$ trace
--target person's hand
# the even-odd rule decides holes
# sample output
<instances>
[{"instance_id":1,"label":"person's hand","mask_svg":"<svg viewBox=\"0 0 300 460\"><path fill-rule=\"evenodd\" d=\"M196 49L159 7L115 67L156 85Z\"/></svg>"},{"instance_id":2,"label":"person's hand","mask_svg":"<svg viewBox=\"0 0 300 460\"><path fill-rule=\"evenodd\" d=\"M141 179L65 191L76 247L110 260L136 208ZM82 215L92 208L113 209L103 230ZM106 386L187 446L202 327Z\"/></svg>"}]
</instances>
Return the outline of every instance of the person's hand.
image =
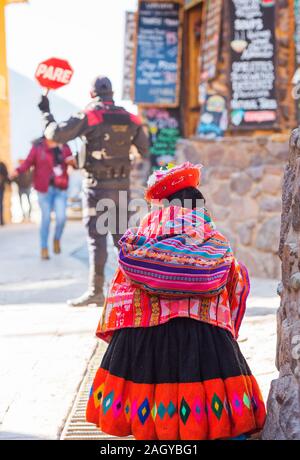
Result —
<instances>
[{"instance_id":1,"label":"person's hand","mask_svg":"<svg viewBox=\"0 0 300 460\"><path fill-rule=\"evenodd\" d=\"M130 152L129 155L130 161L132 161L132 162L140 160L142 158L141 154L140 154L135 146L131 146Z\"/></svg>"},{"instance_id":2,"label":"person's hand","mask_svg":"<svg viewBox=\"0 0 300 460\"><path fill-rule=\"evenodd\" d=\"M17 178L19 174L17 170L14 170L9 176L9 180L12 181Z\"/></svg>"},{"instance_id":3,"label":"person's hand","mask_svg":"<svg viewBox=\"0 0 300 460\"><path fill-rule=\"evenodd\" d=\"M41 98L40 103L39 101L38 107L40 110L40 111L44 113L47 112L49 113L50 111L50 105L48 97L44 95L42 95Z\"/></svg>"},{"instance_id":4,"label":"person's hand","mask_svg":"<svg viewBox=\"0 0 300 460\"><path fill-rule=\"evenodd\" d=\"M67 157L65 161L68 166L71 166L76 169L77 167L78 169L78 166L76 158L72 156L68 156L70 157Z\"/></svg>"}]
</instances>

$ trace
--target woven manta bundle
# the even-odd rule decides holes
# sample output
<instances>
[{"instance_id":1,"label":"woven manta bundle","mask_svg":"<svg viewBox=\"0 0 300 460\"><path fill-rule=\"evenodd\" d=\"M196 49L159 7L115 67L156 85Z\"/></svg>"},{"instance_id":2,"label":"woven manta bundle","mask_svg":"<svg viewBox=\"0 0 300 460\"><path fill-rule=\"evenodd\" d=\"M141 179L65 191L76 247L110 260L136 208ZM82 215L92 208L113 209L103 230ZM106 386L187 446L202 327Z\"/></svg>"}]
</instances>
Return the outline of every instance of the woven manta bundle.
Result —
<instances>
[{"instance_id":1,"label":"woven manta bundle","mask_svg":"<svg viewBox=\"0 0 300 460\"><path fill-rule=\"evenodd\" d=\"M125 275L132 283L153 294L177 297L192 297L197 296L210 297L219 294L225 287L233 258L233 254L228 240L216 230L209 214L205 208L191 210L175 206L170 207L151 212L143 220L140 227L128 230L120 240L119 265Z\"/></svg>"}]
</instances>

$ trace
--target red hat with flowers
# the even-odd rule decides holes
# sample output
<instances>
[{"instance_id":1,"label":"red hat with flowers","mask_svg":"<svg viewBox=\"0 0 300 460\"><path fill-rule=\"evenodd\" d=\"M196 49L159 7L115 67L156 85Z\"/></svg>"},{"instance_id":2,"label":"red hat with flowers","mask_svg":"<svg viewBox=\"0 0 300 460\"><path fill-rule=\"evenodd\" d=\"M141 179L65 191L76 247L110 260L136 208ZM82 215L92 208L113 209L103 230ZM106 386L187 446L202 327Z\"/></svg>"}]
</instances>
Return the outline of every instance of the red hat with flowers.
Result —
<instances>
[{"instance_id":1,"label":"red hat with flowers","mask_svg":"<svg viewBox=\"0 0 300 460\"><path fill-rule=\"evenodd\" d=\"M154 172L150 177L148 181L148 187L145 193L145 197L147 201L156 200L161 200L179 191L189 187L196 187L200 185L201 173L202 165L199 164L195 165L189 162L186 162L181 165L176 166L172 165L168 165L166 169L161 169Z\"/></svg>"}]
</instances>

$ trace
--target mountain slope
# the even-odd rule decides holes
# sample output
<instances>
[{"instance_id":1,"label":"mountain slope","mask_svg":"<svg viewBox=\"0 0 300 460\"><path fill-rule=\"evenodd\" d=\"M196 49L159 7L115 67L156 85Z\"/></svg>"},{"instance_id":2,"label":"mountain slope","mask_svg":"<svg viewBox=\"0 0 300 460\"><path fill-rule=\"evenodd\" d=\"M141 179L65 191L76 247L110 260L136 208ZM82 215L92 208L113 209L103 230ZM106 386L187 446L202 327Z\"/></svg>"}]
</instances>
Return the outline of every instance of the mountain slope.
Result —
<instances>
[{"instance_id":1,"label":"mountain slope","mask_svg":"<svg viewBox=\"0 0 300 460\"><path fill-rule=\"evenodd\" d=\"M41 94L41 89L36 82L10 69L10 85L11 117L11 148L13 161L15 165L19 158L23 158L27 156L31 145L31 141L41 135L43 127L41 115L37 107L38 102ZM62 98L54 92L50 92L51 107L56 118L60 121L68 118L73 113L77 112L78 108L71 103ZM70 146L75 152L76 148L76 143L71 141Z\"/></svg>"}]
</instances>

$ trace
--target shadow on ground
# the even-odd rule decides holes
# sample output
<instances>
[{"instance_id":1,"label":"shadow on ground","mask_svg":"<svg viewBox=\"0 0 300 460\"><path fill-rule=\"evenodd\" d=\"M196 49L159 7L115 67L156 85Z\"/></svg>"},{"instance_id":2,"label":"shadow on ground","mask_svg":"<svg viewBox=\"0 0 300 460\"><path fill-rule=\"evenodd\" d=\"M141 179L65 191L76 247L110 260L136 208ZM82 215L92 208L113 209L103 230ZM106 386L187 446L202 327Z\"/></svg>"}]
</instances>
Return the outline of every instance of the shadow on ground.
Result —
<instances>
[{"instance_id":1,"label":"shadow on ground","mask_svg":"<svg viewBox=\"0 0 300 460\"><path fill-rule=\"evenodd\" d=\"M45 440L45 438L41 437L35 436L32 434L26 434L15 432L0 432L0 440Z\"/></svg>"}]
</instances>

